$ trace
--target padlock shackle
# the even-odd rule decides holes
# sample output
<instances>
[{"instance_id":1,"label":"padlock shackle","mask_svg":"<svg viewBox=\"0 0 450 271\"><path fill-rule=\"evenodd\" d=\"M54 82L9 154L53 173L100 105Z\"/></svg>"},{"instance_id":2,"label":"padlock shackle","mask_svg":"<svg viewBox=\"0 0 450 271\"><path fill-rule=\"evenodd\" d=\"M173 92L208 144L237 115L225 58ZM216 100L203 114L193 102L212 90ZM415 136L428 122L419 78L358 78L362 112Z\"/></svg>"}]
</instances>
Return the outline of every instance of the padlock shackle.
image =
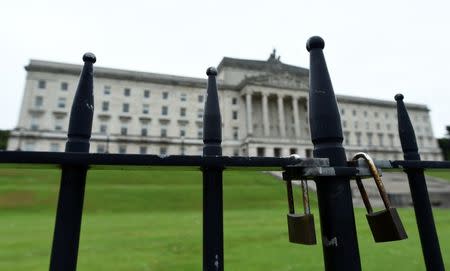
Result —
<instances>
[{"instance_id":1,"label":"padlock shackle","mask_svg":"<svg viewBox=\"0 0 450 271\"><path fill-rule=\"evenodd\" d=\"M290 180L286 180L287 194L288 201L289 213L294 214L295 212L294 202L293 197L292 184L292 180L288 179Z\"/></svg>"},{"instance_id":2,"label":"padlock shackle","mask_svg":"<svg viewBox=\"0 0 450 271\"><path fill-rule=\"evenodd\" d=\"M304 209L304 213L306 214L310 214L310 205L309 200L308 189L307 180L305 179L303 180L301 180L302 196Z\"/></svg>"},{"instance_id":3,"label":"padlock shackle","mask_svg":"<svg viewBox=\"0 0 450 271\"><path fill-rule=\"evenodd\" d=\"M389 209L391 206L390 202L388 198L387 193L384 186L377 168L376 167L374 162L368 154L361 152L358 153L357 152L351 160L356 161L361 158L367 163L369 170L371 173L374 179L379 192L383 202L386 209ZM361 184L362 187L362 181L360 184Z\"/></svg>"},{"instance_id":4,"label":"padlock shackle","mask_svg":"<svg viewBox=\"0 0 450 271\"><path fill-rule=\"evenodd\" d=\"M363 202L368 213L373 213L373 210L367 193L365 189L361 180L361 177L357 176L356 178L356 182L362 198Z\"/></svg>"}]
</instances>

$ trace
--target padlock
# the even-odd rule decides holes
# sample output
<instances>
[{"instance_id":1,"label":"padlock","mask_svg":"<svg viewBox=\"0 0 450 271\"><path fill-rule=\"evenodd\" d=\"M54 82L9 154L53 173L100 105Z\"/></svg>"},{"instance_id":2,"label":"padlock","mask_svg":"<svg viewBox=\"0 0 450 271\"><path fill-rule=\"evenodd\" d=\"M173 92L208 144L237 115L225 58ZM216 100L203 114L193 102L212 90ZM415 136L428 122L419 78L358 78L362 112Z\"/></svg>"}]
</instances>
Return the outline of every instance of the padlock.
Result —
<instances>
[{"instance_id":1,"label":"padlock","mask_svg":"<svg viewBox=\"0 0 450 271\"><path fill-rule=\"evenodd\" d=\"M290 242L299 244L312 245L316 244L316 239L314 221L314 217L310 212L310 208L308 194L308 189L307 185L306 180L301 180L301 187L303 196L304 214L296 214L295 212L293 196L292 187L292 179L286 180L288 198L289 212L287 215L288 228L289 240Z\"/></svg>"},{"instance_id":2,"label":"padlock","mask_svg":"<svg viewBox=\"0 0 450 271\"><path fill-rule=\"evenodd\" d=\"M360 152L353 157L353 161L357 161L359 158L363 158L367 164L370 171L375 181L385 207L385 209L374 213L367 194L360 177L355 178L368 214L366 215L368 223L371 229L375 242L384 242L402 240L407 238L407 235L400 218L396 209L391 206L389 199L381 179L381 177L373 161L370 156L364 153Z\"/></svg>"}]
</instances>

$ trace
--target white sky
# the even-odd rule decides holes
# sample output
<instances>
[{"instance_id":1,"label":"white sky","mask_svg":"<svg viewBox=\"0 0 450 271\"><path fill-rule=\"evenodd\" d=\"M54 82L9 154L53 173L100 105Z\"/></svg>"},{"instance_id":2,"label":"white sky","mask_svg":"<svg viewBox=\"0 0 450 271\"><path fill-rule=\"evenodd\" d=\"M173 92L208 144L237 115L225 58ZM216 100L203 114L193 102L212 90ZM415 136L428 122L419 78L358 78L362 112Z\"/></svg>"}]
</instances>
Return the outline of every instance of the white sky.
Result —
<instances>
[{"instance_id":1,"label":"white sky","mask_svg":"<svg viewBox=\"0 0 450 271\"><path fill-rule=\"evenodd\" d=\"M320 35L326 40L325 53L335 92L341 94L393 100L395 93L402 92L405 96L405 101L426 104L431 110L431 115L435 136L444 136L446 125L450 125L450 1L400 1L396 0L360 1L281 1L246 1L242 0L178 1L171 0L157 1L84 1L43 1L5 0L0 7L0 87L0 129L9 129L16 126L25 80L25 72L23 68L31 58L81 64L82 54L87 51L95 52L98 66L199 77L204 77L207 66L217 66L223 56L266 60L274 47L283 62L308 68L309 56L305 48L306 40L313 35Z\"/></svg>"}]
</instances>

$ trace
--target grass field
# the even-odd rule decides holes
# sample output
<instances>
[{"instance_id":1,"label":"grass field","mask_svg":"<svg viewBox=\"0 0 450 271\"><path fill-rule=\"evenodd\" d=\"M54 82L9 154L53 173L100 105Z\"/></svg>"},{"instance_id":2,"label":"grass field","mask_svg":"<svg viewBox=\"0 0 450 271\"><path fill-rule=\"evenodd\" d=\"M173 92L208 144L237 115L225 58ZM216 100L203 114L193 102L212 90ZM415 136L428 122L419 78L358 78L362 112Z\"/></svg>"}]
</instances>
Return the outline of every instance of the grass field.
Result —
<instances>
[{"instance_id":1,"label":"grass field","mask_svg":"<svg viewBox=\"0 0 450 271\"><path fill-rule=\"evenodd\" d=\"M201 173L194 171L179 172L143 171L115 171L98 170L89 172L87 185L78 264L78 270L197 270L201 270L202 218ZM323 270L322 250L320 245L312 246L295 245L288 242L286 219L287 204L284 185L269 175L257 172L232 172L224 173L224 214L225 270L259 270ZM56 202L59 185L59 171L47 169L30 170L0 169L0 270L48 270ZM364 270L424 270L419 240L412 208L398 210L410 238L404 241L380 244L374 243L365 218L365 209L355 209L361 257ZM450 267L450 211L435 209L434 213L446 265ZM311 192L316 225L320 225L315 196ZM320 244L320 230L317 226L317 236Z\"/></svg>"}]
</instances>

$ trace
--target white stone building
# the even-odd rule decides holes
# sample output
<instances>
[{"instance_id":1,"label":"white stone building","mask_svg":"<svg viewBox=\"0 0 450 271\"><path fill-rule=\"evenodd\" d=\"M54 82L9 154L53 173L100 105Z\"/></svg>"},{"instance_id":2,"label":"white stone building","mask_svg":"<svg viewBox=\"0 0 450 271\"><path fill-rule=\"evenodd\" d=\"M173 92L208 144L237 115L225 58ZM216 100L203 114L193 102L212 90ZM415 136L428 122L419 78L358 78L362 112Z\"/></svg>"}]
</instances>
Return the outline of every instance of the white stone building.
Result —
<instances>
[{"instance_id":1,"label":"white stone building","mask_svg":"<svg viewBox=\"0 0 450 271\"><path fill-rule=\"evenodd\" d=\"M95 67L94 90L95 109L91 143L91 152L200 155L202 151L202 121L206 87L206 78L195 78ZM304 157L311 157L313 147L311 142L308 121L308 69L284 64L273 53L267 61L244 60L224 57L218 66L219 98L222 116L223 155L282 156L297 153ZM78 83L81 66L77 65L36 60L32 60L25 68L27 72L25 89L17 128L12 132L8 145L8 150L49 151L63 151L65 143L72 100ZM401 150L398 134L395 102L337 95L344 134L344 145L350 155L358 151L366 151L378 159L402 159ZM433 135L428 107L418 104L406 104L415 128L422 159L441 160L441 154Z\"/></svg>"}]
</instances>

